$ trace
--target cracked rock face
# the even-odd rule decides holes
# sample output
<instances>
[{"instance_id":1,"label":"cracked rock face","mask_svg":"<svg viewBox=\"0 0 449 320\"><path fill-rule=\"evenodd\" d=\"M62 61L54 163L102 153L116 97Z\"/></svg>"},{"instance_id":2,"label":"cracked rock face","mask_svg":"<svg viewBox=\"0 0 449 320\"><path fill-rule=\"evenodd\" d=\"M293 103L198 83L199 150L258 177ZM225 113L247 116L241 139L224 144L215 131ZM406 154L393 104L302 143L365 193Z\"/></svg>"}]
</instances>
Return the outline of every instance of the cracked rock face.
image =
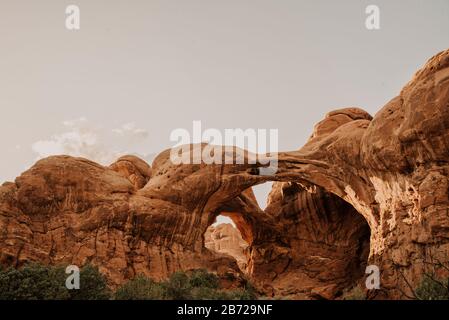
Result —
<instances>
[{"instance_id":1,"label":"cracked rock face","mask_svg":"<svg viewBox=\"0 0 449 320\"><path fill-rule=\"evenodd\" d=\"M263 164L175 164L170 161L170 149L160 153L151 166L133 156L123 157L107 168L85 159L62 156L55 156L41 160L14 181L0 186L0 264L18 267L31 260L49 264L77 264L94 263L107 277L113 287L141 273L157 279L165 278L174 271L204 268L222 275L233 274L237 280L242 274L234 258L213 252L205 247L204 234L218 215L230 216L248 245L246 274L265 295L281 295L296 298L338 298L344 290L362 280L365 266L373 263L381 269L381 290L369 293L371 298L406 298L411 285L417 285L430 260L449 260L448 174L449 133L449 50L432 58L395 97L373 117L358 107L331 111L315 128L308 142L300 150L278 153L278 171L269 176L258 174ZM263 211L257 204L250 187L268 181L275 181L267 208ZM246 160L246 151L235 149ZM205 149L207 145L196 146Z\"/></svg>"}]
</instances>

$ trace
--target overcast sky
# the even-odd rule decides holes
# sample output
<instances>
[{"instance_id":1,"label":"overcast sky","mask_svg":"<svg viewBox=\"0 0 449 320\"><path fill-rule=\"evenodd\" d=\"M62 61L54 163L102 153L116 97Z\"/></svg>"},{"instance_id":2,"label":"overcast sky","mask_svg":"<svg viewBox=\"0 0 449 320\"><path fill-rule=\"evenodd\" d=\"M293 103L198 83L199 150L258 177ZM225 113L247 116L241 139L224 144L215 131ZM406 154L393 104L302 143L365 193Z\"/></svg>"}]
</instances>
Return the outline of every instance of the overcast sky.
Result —
<instances>
[{"instance_id":1,"label":"overcast sky","mask_svg":"<svg viewBox=\"0 0 449 320\"><path fill-rule=\"evenodd\" d=\"M449 48L449 0L370 0L315 1L285 0L194 0L162 1L64 0L0 0L0 136L2 155L0 159L0 181L12 180L39 158L52 154L65 153L85 156L107 165L121 153L136 153L148 159L174 143L169 140L171 131L176 128L192 129L192 120L201 120L204 128L234 128L279 129L279 149L284 150L298 149L307 140L315 123L327 112L340 107L359 106L374 114L388 101L396 95L413 74L429 58L440 51ZM77 4L81 11L81 30L70 31L65 28L65 7L70 4ZM365 28L365 9L370 3L380 7L380 30L370 31Z\"/></svg>"}]
</instances>

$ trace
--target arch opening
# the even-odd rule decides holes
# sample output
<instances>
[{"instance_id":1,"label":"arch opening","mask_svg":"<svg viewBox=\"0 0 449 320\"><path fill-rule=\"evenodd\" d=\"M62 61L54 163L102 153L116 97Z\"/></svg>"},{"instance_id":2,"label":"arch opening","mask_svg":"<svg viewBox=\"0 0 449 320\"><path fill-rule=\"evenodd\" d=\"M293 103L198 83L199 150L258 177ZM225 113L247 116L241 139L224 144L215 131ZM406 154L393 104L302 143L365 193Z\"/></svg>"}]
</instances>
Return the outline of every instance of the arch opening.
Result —
<instances>
[{"instance_id":1,"label":"arch opening","mask_svg":"<svg viewBox=\"0 0 449 320\"><path fill-rule=\"evenodd\" d=\"M264 211L278 221L281 233L289 239L289 244L288 264L272 283L278 290L282 291L285 284L295 281L297 288L295 298L320 298L333 299L343 295L349 290L358 285L363 278L366 265L368 261L370 248L370 228L366 220L350 203L316 185L313 193L294 182L276 182L269 197L269 205Z\"/></svg>"},{"instance_id":2,"label":"arch opening","mask_svg":"<svg viewBox=\"0 0 449 320\"><path fill-rule=\"evenodd\" d=\"M268 196L272 189L273 183L272 181L271 181L260 184L256 185L255 184L252 188L253 193L260 208L263 210L267 207L268 203Z\"/></svg>"},{"instance_id":3,"label":"arch opening","mask_svg":"<svg viewBox=\"0 0 449 320\"><path fill-rule=\"evenodd\" d=\"M247 273L250 243L248 243L248 237L244 237L234 221L230 216L234 215L236 214L222 213L216 217L213 223L209 226L204 234L204 246L209 250L221 255L226 255L232 257L236 262L239 268L243 273Z\"/></svg>"},{"instance_id":4,"label":"arch opening","mask_svg":"<svg viewBox=\"0 0 449 320\"><path fill-rule=\"evenodd\" d=\"M351 289L363 281L370 251L371 229L364 214L357 210L357 206L345 199L333 189L329 189L308 181L289 176L282 176L254 180L251 186L246 185L239 195L233 198L227 197L209 217L209 226L215 223L217 216L224 216L230 218L240 232L242 237L248 244L246 268L240 268L269 295L289 296L295 299L325 298L332 299L343 296ZM274 181L268 197L262 200L268 204L261 210L254 186L267 183L267 181ZM235 188L230 190L235 195Z\"/></svg>"},{"instance_id":5,"label":"arch opening","mask_svg":"<svg viewBox=\"0 0 449 320\"><path fill-rule=\"evenodd\" d=\"M226 216L220 215L216 217L215 222L211 225L214 227L216 227L223 224L231 224L235 229L236 227L236 226L232 219Z\"/></svg>"}]
</instances>

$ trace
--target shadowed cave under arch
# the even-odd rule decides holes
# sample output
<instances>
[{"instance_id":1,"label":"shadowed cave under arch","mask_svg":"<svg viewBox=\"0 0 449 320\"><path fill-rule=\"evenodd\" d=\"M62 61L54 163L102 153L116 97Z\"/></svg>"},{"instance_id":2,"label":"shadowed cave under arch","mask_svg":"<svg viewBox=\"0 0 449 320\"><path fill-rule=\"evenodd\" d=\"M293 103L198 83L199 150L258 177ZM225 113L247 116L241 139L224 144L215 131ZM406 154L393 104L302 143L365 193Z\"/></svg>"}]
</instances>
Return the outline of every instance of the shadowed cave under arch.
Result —
<instances>
[{"instance_id":1,"label":"shadowed cave under arch","mask_svg":"<svg viewBox=\"0 0 449 320\"><path fill-rule=\"evenodd\" d=\"M275 182L267 200L267 207L264 211L258 206L251 188L218 209L211 217L211 225L219 215L231 218L248 246L244 251L247 261L242 269L253 281L263 283L265 293L272 296L280 294L297 298L335 298L352 288L362 279L370 251L370 229L364 217L347 202L322 188L315 186L312 192L293 182ZM284 245L273 247L273 239ZM269 224L259 223L265 218L269 218Z\"/></svg>"}]
</instances>

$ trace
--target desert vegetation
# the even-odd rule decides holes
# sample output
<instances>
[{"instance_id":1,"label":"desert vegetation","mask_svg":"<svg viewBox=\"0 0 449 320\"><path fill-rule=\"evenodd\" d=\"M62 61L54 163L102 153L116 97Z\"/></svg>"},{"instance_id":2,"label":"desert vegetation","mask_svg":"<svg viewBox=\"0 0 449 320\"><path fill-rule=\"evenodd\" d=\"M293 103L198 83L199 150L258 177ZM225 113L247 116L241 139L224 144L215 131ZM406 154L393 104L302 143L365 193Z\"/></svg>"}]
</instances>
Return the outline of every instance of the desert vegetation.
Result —
<instances>
[{"instance_id":1,"label":"desert vegetation","mask_svg":"<svg viewBox=\"0 0 449 320\"><path fill-rule=\"evenodd\" d=\"M93 265L88 265L80 269L80 289L70 290L66 288L65 283L67 275L63 266L46 266L38 264L30 264L19 269L11 268L0 270L0 300L250 300L258 298L255 291L249 282L242 288L227 290L220 288L220 282L217 276L204 270L194 270L188 273L182 272L175 272L166 281L156 281L143 275L139 275L116 289L112 291L107 285L106 279Z\"/></svg>"}]
</instances>

